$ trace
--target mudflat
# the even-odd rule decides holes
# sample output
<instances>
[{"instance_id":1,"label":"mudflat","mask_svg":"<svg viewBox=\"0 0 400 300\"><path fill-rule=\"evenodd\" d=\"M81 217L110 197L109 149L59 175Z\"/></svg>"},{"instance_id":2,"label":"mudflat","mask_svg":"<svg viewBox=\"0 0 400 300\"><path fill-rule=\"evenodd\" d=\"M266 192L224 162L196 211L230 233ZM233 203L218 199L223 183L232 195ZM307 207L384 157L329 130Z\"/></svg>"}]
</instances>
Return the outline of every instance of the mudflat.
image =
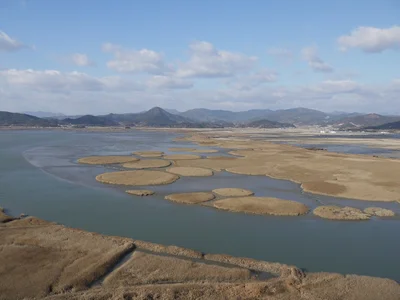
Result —
<instances>
[{"instance_id":1,"label":"mudflat","mask_svg":"<svg viewBox=\"0 0 400 300\"><path fill-rule=\"evenodd\" d=\"M236 212L250 213L251 214L289 216L296 216L304 214L309 211L308 207L301 203L293 201L274 198L264 197L237 197L233 198L227 198L219 200L214 203L214 207L220 209Z\"/></svg>"},{"instance_id":2,"label":"mudflat","mask_svg":"<svg viewBox=\"0 0 400 300\"><path fill-rule=\"evenodd\" d=\"M211 144L220 148L233 149L229 154L234 155L234 158L207 158L195 160L184 160L176 161L176 166L183 167L201 167L216 170L225 170L232 173L247 175L256 175L267 176L278 179L285 179L301 184L304 191L316 194L371 201L398 201L400 197L400 185L396 182L400 175L400 160L364 155L344 154L325 151L313 151L289 145L276 144L263 140L253 139L244 133L230 132L213 132L212 135L205 133L195 133L190 136L186 137L186 141L191 141L200 145L206 145Z\"/></svg>"},{"instance_id":3,"label":"mudflat","mask_svg":"<svg viewBox=\"0 0 400 300\"><path fill-rule=\"evenodd\" d=\"M149 196L155 194L155 192L150 190L128 190L125 192L131 195L140 196Z\"/></svg>"},{"instance_id":4,"label":"mudflat","mask_svg":"<svg viewBox=\"0 0 400 300\"><path fill-rule=\"evenodd\" d=\"M370 215L361 211L360 209L350 207L328 206L320 206L316 208L315 208L313 212L316 215L322 218L334 220L368 220L370 219Z\"/></svg>"},{"instance_id":5,"label":"mudflat","mask_svg":"<svg viewBox=\"0 0 400 300\"><path fill-rule=\"evenodd\" d=\"M135 162L139 160L139 159L132 156L92 156L90 157L86 157L78 159L78 162L82 164L83 164L103 165L108 164L117 164L131 162Z\"/></svg>"},{"instance_id":6,"label":"mudflat","mask_svg":"<svg viewBox=\"0 0 400 300\"><path fill-rule=\"evenodd\" d=\"M167 160L159 159L146 159L144 160L137 161L135 162L131 162L123 164L123 167L126 168L139 169L158 168L166 167L172 164L171 163L171 162Z\"/></svg>"},{"instance_id":7,"label":"mudflat","mask_svg":"<svg viewBox=\"0 0 400 300\"><path fill-rule=\"evenodd\" d=\"M133 154L139 156L149 158L155 157L159 157L163 156L164 152L160 151L154 151L150 150L152 151L139 151L133 152Z\"/></svg>"},{"instance_id":8,"label":"mudflat","mask_svg":"<svg viewBox=\"0 0 400 300\"><path fill-rule=\"evenodd\" d=\"M96 176L96 180L103 183L121 185L143 186L150 185L160 185L169 184L174 182L179 179L179 176L169 173L160 171L140 170L136 170L134 171L124 171L104 173Z\"/></svg>"},{"instance_id":9,"label":"mudflat","mask_svg":"<svg viewBox=\"0 0 400 300\"><path fill-rule=\"evenodd\" d=\"M165 199L175 202L179 203L192 204L196 204L206 202L214 199L215 198L214 194L207 192L195 192L191 193L183 193L171 194L166 196Z\"/></svg>"},{"instance_id":10,"label":"mudflat","mask_svg":"<svg viewBox=\"0 0 400 300\"><path fill-rule=\"evenodd\" d=\"M220 196L227 197L234 197L239 196L243 197L244 196L252 196L254 193L252 191L244 189L236 188L221 188L217 189L214 189L212 192Z\"/></svg>"},{"instance_id":11,"label":"mudflat","mask_svg":"<svg viewBox=\"0 0 400 300\"><path fill-rule=\"evenodd\" d=\"M390 300L398 300L400 296L400 285L393 280L363 276L328 273L306 273L293 266L219 254L207 254L174 246L167 246L129 239L102 235L69 228L32 217L0 224L0 300L17 299L172 299L261 299L284 300L303 299L313 300L320 299L331 300L338 299L371 300L381 299Z\"/></svg>"},{"instance_id":12,"label":"mudflat","mask_svg":"<svg viewBox=\"0 0 400 300\"><path fill-rule=\"evenodd\" d=\"M207 176L211 176L213 175L213 171L210 169L195 167L171 167L166 170L166 171L170 173L176 174L182 176L197 176L202 177Z\"/></svg>"}]
</instances>

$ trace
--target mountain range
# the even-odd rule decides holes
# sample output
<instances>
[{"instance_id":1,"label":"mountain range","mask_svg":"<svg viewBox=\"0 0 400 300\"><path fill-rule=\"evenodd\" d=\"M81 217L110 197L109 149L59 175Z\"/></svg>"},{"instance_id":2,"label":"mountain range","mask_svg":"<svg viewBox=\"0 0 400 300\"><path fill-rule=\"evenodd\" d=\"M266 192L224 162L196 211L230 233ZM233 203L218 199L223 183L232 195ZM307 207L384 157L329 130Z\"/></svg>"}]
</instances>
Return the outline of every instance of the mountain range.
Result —
<instances>
[{"instance_id":1,"label":"mountain range","mask_svg":"<svg viewBox=\"0 0 400 300\"><path fill-rule=\"evenodd\" d=\"M47 127L75 125L84 126L128 126L169 127L204 128L237 127L270 128L285 128L299 126L319 125L320 126L330 126L341 129L361 129L366 128L371 129L377 126L383 126L388 123L400 122L400 116L387 116L376 114L347 113L343 112L326 113L321 111L305 108L297 108L281 110L258 109L239 112L234 112L226 110L194 109L183 112L155 107L150 110L138 113L116 114L111 114L96 116L90 115L67 117L64 118L58 114L53 117L41 118L27 114L4 112L0 112L0 126L28 126ZM52 113L46 113L48 116Z\"/></svg>"}]
</instances>

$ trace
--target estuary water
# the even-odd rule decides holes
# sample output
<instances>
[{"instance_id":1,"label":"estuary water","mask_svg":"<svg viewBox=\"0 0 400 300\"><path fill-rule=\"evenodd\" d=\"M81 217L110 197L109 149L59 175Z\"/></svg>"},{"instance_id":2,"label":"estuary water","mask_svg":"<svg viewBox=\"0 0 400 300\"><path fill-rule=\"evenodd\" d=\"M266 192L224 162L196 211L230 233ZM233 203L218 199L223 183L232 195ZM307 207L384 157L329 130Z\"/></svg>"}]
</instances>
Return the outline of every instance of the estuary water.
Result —
<instances>
[{"instance_id":1,"label":"estuary water","mask_svg":"<svg viewBox=\"0 0 400 300\"><path fill-rule=\"evenodd\" d=\"M0 131L0 205L13 215L23 213L78 228L110 235L124 236L157 243L172 244L209 253L221 253L295 265L309 271L320 271L388 277L400 281L400 261L398 257L400 250L400 203L378 203L328 197L304 193L297 184L283 180L277 180L262 176L245 176L222 172L207 178L182 178L170 185L151 187L157 195L143 198L131 196L124 192L126 188L97 183L94 176L112 170L99 166L80 165L75 162L80 157L94 155L127 155L134 151L147 150L159 150L167 152L169 147L191 147L189 143L172 141L179 135L166 132L150 132L133 130L121 133L30 130L26 131ZM362 208L376 206L393 209L398 217L385 219L374 218L369 221L348 222L323 220L310 214L298 217L257 216L221 211L209 207L182 205L163 200L165 195L176 192L207 191L222 187L237 187L250 189L258 196L268 196L299 201L312 208L321 204L339 204ZM206 155L228 155L226 150L220 149L220 153Z\"/></svg>"}]
</instances>

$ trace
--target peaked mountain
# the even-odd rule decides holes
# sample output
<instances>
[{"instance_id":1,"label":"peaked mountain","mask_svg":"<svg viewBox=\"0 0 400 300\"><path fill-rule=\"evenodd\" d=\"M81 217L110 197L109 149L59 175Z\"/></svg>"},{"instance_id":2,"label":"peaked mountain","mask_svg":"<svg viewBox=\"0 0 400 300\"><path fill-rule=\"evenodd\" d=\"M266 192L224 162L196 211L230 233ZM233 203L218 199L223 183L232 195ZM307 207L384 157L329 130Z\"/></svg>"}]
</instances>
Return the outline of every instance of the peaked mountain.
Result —
<instances>
[{"instance_id":1,"label":"peaked mountain","mask_svg":"<svg viewBox=\"0 0 400 300\"><path fill-rule=\"evenodd\" d=\"M0 111L0 126L12 126L10 125L18 126L22 126L45 127L53 127L57 126L57 121L53 120L42 119L31 115L18 113L14 113L2 111Z\"/></svg>"},{"instance_id":2,"label":"peaked mountain","mask_svg":"<svg viewBox=\"0 0 400 300\"><path fill-rule=\"evenodd\" d=\"M78 125L93 126L117 126L120 124L119 123L104 117L98 116L88 115L84 115L84 116L76 118L67 118L62 120L61 123L66 124Z\"/></svg>"},{"instance_id":3,"label":"peaked mountain","mask_svg":"<svg viewBox=\"0 0 400 300\"><path fill-rule=\"evenodd\" d=\"M195 123L191 120L182 116L169 113L161 108L159 107L154 107L148 111L140 113L134 114L110 114L103 117L113 121L120 123L124 125L135 126L140 126L163 127L175 127L179 125L183 127L189 126L190 124Z\"/></svg>"},{"instance_id":4,"label":"peaked mountain","mask_svg":"<svg viewBox=\"0 0 400 300\"><path fill-rule=\"evenodd\" d=\"M360 115L354 116L350 116L343 118L339 119L332 124L341 128L356 128L369 127L378 126L389 123L400 121L400 116L385 116L377 114L372 113L370 114Z\"/></svg>"},{"instance_id":5,"label":"peaked mountain","mask_svg":"<svg viewBox=\"0 0 400 300\"><path fill-rule=\"evenodd\" d=\"M292 124L288 123L282 123L265 119L260 119L262 120L258 120L250 122L244 125L246 126L244 127L261 128L294 128L296 127Z\"/></svg>"}]
</instances>

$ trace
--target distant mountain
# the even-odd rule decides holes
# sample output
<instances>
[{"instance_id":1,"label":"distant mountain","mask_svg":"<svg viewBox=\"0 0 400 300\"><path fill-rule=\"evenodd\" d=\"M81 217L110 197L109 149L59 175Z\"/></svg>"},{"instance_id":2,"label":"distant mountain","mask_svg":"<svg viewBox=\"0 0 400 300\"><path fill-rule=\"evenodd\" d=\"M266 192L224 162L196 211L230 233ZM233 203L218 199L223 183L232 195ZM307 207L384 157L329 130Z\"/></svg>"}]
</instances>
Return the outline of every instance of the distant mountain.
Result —
<instances>
[{"instance_id":1,"label":"distant mountain","mask_svg":"<svg viewBox=\"0 0 400 300\"><path fill-rule=\"evenodd\" d=\"M244 127L261 128L292 128L296 127L292 124L288 123L282 123L274 121L267 120L265 119L260 119L262 120L253 121L248 123L244 125Z\"/></svg>"},{"instance_id":2,"label":"distant mountain","mask_svg":"<svg viewBox=\"0 0 400 300\"><path fill-rule=\"evenodd\" d=\"M24 112L24 114L26 114L38 117L39 118L52 118L59 119L66 118L67 116L63 114L59 113L46 112L40 111L36 111L32 112Z\"/></svg>"},{"instance_id":3,"label":"distant mountain","mask_svg":"<svg viewBox=\"0 0 400 300\"><path fill-rule=\"evenodd\" d=\"M84 116L76 118L68 118L64 119L59 123L66 124L78 125L91 126L116 126L120 125L119 123L104 117L98 116L88 115L84 115Z\"/></svg>"},{"instance_id":4,"label":"distant mountain","mask_svg":"<svg viewBox=\"0 0 400 300\"><path fill-rule=\"evenodd\" d=\"M169 113L177 115L181 114L182 113L175 109L163 109Z\"/></svg>"},{"instance_id":5,"label":"distant mountain","mask_svg":"<svg viewBox=\"0 0 400 300\"><path fill-rule=\"evenodd\" d=\"M365 129L382 130L400 130L400 121L396 121L398 122L393 122L384 124L377 126L366 127Z\"/></svg>"},{"instance_id":6,"label":"distant mountain","mask_svg":"<svg viewBox=\"0 0 400 300\"><path fill-rule=\"evenodd\" d=\"M326 122L329 118L329 115L323 112L305 108L293 108L295 109L277 110L275 111L267 109L257 109L240 112L235 112L224 110L196 109L189 110L185 112L180 113L180 115L197 121L208 122L212 121L243 122L253 121L261 119L265 119L282 123L286 123L302 125L319 124Z\"/></svg>"},{"instance_id":7,"label":"distant mountain","mask_svg":"<svg viewBox=\"0 0 400 300\"><path fill-rule=\"evenodd\" d=\"M348 116L335 121L333 124L334 125L341 128L357 128L370 127L379 126L384 124L393 122L400 121L400 116L385 116L377 114L372 113L370 114L361 115L353 116Z\"/></svg>"},{"instance_id":8,"label":"distant mountain","mask_svg":"<svg viewBox=\"0 0 400 300\"><path fill-rule=\"evenodd\" d=\"M39 118L31 115L18 113L14 113L2 111L0 111L0 126L21 126L44 127L52 127L57 126L57 121L44 119Z\"/></svg>"},{"instance_id":9,"label":"distant mountain","mask_svg":"<svg viewBox=\"0 0 400 300\"><path fill-rule=\"evenodd\" d=\"M148 111L140 113L134 114L110 114L103 117L108 119L122 124L128 126L139 126L162 127L192 127L196 122L182 116L169 113L163 109L159 107L154 107Z\"/></svg>"}]
</instances>

